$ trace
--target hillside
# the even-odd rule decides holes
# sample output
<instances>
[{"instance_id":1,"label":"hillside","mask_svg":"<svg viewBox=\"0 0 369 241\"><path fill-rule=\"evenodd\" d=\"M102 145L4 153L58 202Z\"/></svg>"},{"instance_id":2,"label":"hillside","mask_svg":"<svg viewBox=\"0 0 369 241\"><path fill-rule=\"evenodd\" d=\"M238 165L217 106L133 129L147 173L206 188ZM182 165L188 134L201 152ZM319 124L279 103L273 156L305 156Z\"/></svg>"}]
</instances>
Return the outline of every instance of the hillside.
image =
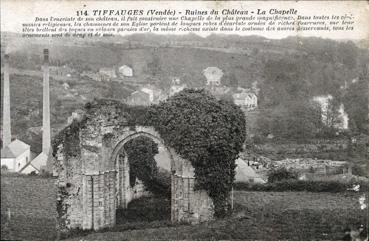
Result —
<instances>
[{"instance_id":1,"label":"hillside","mask_svg":"<svg viewBox=\"0 0 369 241\"><path fill-rule=\"evenodd\" d=\"M315 107L311 105L310 100L313 96L330 94L344 104L350 120L350 131L354 133L367 133L367 82L368 50L359 48L351 41L341 42L325 39L292 37L279 40L272 40L256 36L243 37L234 35L213 35L203 38L193 34L176 36L168 35L138 34L122 37L83 39L60 39L49 42L38 39L25 41L12 33L2 38L1 59L5 52L9 52L11 65L15 72L11 77L11 92L13 133L29 142L37 138L24 131L31 127L39 127L41 122L41 76L42 50L49 47L51 66L68 66L76 72L68 78L54 76L51 80L51 93L52 127L56 130L67 123L67 117L75 110L82 107L87 101L102 97L124 99L143 83L150 83L164 90L168 89L173 77L178 77L190 87L203 87L206 81L202 71L209 66L216 66L223 70L222 84L232 87L240 86L248 88L255 82L260 90L258 102L259 110L254 114L250 114L249 133L262 138L271 133L276 137L285 139L308 138L332 138L333 130L327 130L318 124L318 116ZM123 64L132 66L134 76L122 83L114 82L98 82L79 76L84 71L95 73L102 67L117 68ZM276 119L289 124L281 126ZM69 90L63 87L64 82L70 86Z\"/></svg>"}]
</instances>

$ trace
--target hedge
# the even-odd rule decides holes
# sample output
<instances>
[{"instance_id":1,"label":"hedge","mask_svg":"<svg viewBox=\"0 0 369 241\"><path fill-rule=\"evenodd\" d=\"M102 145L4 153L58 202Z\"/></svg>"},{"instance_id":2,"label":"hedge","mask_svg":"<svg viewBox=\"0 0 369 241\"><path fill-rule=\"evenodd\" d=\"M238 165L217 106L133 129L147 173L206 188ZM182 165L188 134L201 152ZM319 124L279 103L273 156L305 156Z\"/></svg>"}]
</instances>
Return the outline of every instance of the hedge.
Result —
<instances>
[{"instance_id":1,"label":"hedge","mask_svg":"<svg viewBox=\"0 0 369 241\"><path fill-rule=\"evenodd\" d=\"M314 181L292 180L283 180L278 182L262 184L239 182L234 184L234 190L255 191L262 191L271 192L275 191L277 192L296 191L319 192L329 192L333 193L344 192L350 191L354 185L360 185L360 189L359 192L369 192L369 182L353 182L345 183L334 181Z\"/></svg>"}]
</instances>

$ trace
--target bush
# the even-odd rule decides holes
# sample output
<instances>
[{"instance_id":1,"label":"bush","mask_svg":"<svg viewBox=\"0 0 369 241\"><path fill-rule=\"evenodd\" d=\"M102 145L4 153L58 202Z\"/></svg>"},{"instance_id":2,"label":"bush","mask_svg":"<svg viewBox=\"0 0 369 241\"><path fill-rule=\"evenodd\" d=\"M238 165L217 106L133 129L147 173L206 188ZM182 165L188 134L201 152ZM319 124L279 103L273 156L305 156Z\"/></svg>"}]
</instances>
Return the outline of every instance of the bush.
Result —
<instances>
[{"instance_id":1,"label":"bush","mask_svg":"<svg viewBox=\"0 0 369 241\"><path fill-rule=\"evenodd\" d=\"M277 169L272 169L268 174L268 182L270 183L282 181L282 180L297 179L298 177L297 173L286 169L287 168L283 168L285 167Z\"/></svg>"},{"instance_id":2,"label":"bush","mask_svg":"<svg viewBox=\"0 0 369 241\"><path fill-rule=\"evenodd\" d=\"M369 183L365 182L353 182L345 183L333 181L311 181L295 180L289 179L291 180L284 180L271 183L261 184L257 184L245 183L241 182L235 183L234 188L235 190L254 191L269 191L274 192L296 191L319 192L329 192L333 193L342 192L346 192L350 189L355 185L360 184L360 192L364 192L369 191Z\"/></svg>"}]
</instances>

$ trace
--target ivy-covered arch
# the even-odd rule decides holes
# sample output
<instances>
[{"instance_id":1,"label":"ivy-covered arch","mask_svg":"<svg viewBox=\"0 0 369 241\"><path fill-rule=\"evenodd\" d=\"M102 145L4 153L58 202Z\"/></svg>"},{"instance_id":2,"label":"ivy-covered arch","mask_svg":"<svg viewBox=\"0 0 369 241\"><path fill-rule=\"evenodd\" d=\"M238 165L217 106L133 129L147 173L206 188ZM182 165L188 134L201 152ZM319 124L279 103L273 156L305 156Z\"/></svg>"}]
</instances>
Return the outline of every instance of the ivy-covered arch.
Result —
<instances>
[{"instance_id":1,"label":"ivy-covered arch","mask_svg":"<svg viewBox=\"0 0 369 241\"><path fill-rule=\"evenodd\" d=\"M70 211L65 219L69 219L68 228L79 227L85 229L97 229L114 225L116 204L115 200L116 172L116 154L129 139L139 135L147 135L163 143L167 148L173 159L172 171L172 221L195 223L212 219L214 214L221 217L229 211L228 197L234 180L235 168L235 161L242 148L246 135L244 114L238 107L228 101L218 100L203 90L184 90L160 104L147 107L135 107L129 106L117 100L96 100L86 104L84 112L80 120L74 122L58 135L54 142L54 154L60 183L73 182L72 189L66 192L75 195L66 201L60 201ZM102 192L97 195L93 195L96 189ZM151 131L142 131L146 128L151 128Z\"/></svg>"},{"instance_id":2,"label":"ivy-covered arch","mask_svg":"<svg viewBox=\"0 0 369 241\"><path fill-rule=\"evenodd\" d=\"M117 132L116 135L115 141L111 142L112 148L111 156L109 161L115 163L116 176L116 196L117 208L127 208L128 203L133 199L145 194L146 193L138 194L133 190L132 182L130 174L131 169L130 162L128 158L127 150L125 145L136 138L141 137L146 137L151 139L155 143L164 147L165 151L169 156L170 160L171 173L175 173L176 167L180 165L180 163L175 164L175 161L173 157L173 151L165 145L164 141L160 137L159 133L156 132L153 127L136 126L135 128L131 128L122 133ZM153 182L145 182L145 179L141 179L140 181L144 181L143 183L150 191L150 184ZM145 166L141 167L145 169Z\"/></svg>"}]
</instances>

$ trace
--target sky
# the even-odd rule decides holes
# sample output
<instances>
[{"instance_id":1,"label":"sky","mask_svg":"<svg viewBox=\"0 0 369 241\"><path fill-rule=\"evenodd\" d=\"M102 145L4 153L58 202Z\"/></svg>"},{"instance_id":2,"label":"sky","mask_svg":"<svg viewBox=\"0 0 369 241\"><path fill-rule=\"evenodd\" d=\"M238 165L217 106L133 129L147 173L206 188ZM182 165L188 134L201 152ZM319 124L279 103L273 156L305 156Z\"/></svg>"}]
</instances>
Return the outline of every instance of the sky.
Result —
<instances>
[{"instance_id":1,"label":"sky","mask_svg":"<svg viewBox=\"0 0 369 241\"><path fill-rule=\"evenodd\" d=\"M309 37L311 36L334 39L369 39L369 4L365 1L267 1L250 1L246 2L234 1L159 1L126 1L80 1L66 0L58 1L32 0L28 1L10 0L1 0L1 31L22 32L21 24L27 22L33 22L36 17L76 17L76 10L111 9L119 10L124 9L140 9L144 10L153 9L176 9L177 11L189 9L190 10L208 10L215 9L219 10L226 9L232 9L254 11L258 9L269 11L271 9L287 10L292 8L297 10L300 15L329 15L333 14L338 15L346 15L354 17L355 22L354 31L347 32L345 31L316 32L312 31L306 32L296 32L292 31L286 32L262 32L242 31L234 32L231 34L248 35L260 35L267 38L275 39L279 39L291 36L296 36ZM200 33L201 36L205 36L211 33ZM177 32L173 34L183 34L183 32Z\"/></svg>"}]
</instances>

